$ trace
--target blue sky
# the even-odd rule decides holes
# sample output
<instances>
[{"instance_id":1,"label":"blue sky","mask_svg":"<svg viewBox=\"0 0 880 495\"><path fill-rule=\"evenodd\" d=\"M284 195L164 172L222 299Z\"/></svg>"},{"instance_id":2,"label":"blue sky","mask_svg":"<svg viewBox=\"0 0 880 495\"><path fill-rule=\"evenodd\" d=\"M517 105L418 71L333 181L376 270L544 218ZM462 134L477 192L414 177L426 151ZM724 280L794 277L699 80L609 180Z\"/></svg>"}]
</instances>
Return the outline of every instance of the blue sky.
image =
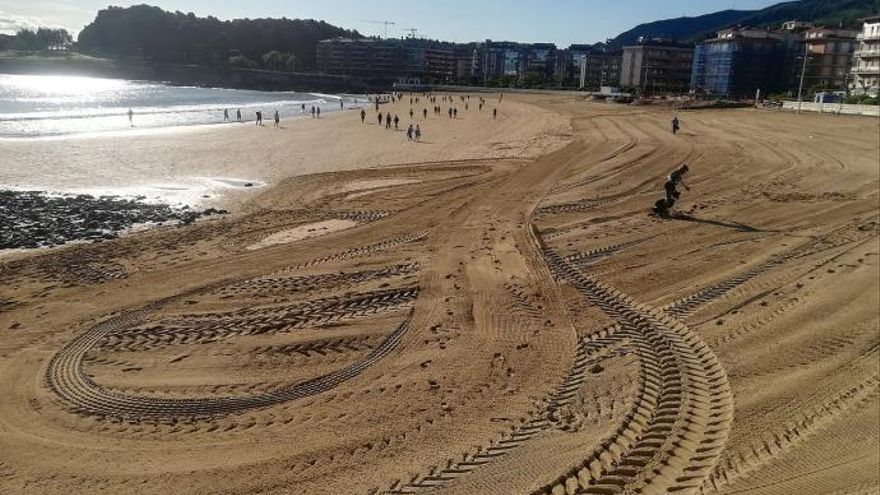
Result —
<instances>
[{"instance_id":1,"label":"blue sky","mask_svg":"<svg viewBox=\"0 0 880 495\"><path fill-rule=\"evenodd\" d=\"M64 27L76 33L94 18L96 11L110 4L124 6L142 3L154 4L167 10L177 10L226 19L250 17L316 18L344 27L355 29L364 34L383 34L383 25L367 23L363 20L392 21L397 24L388 27L388 36L401 36L407 33L404 29L417 28L419 36L458 42L477 41L486 39L528 42L553 42L562 47L574 43L592 43L614 36L640 23L675 17L699 15L725 9L755 9L778 3L778 0L663 0L546 0L542 2L525 0L490 1L472 0L446 0L439 2L400 0L143 0L136 1L80 0L0 0L0 32L14 32L17 28L42 25Z\"/></svg>"}]
</instances>

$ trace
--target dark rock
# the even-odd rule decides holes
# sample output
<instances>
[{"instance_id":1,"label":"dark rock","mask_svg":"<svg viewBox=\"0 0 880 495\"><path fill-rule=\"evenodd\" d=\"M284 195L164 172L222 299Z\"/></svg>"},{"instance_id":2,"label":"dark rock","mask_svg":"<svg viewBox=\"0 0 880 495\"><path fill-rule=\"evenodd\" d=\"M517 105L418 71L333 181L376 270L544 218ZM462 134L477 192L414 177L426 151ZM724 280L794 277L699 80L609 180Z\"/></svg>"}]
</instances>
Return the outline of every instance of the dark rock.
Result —
<instances>
[{"instance_id":1,"label":"dark rock","mask_svg":"<svg viewBox=\"0 0 880 495\"><path fill-rule=\"evenodd\" d=\"M97 242L118 237L120 233L136 224L150 224L161 225L165 222L177 222L184 225L190 224L203 216L229 213L224 210L210 209L203 211L194 210L187 206L177 207L161 204L143 202L144 196L138 196L135 200L112 196L95 197L81 194L75 195L47 196L43 191L18 191L0 190L0 249L21 248L32 248L59 245L76 240Z\"/></svg>"}]
</instances>

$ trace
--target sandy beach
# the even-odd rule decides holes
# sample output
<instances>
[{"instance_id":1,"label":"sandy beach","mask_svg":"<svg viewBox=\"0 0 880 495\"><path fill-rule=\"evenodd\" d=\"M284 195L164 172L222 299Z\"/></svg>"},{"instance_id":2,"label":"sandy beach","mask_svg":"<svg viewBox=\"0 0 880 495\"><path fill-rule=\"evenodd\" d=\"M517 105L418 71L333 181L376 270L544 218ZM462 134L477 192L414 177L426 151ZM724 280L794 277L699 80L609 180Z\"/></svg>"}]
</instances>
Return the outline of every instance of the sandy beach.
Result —
<instances>
[{"instance_id":1,"label":"sandy beach","mask_svg":"<svg viewBox=\"0 0 880 495\"><path fill-rule=\"evenodd\" d=\"M159 129L68 138L3 140L4 157L0 172L0 184L30 190L70 191L95 194L120 193L137 194L193 205L236 206L244 196L251 196L242 185L249 182L257 186L290 177L323 172L369 168L390 164L477 158L538 156L563 140L565 120L551 112L512 101L500 108L500 120L491 121L491 103L481 113L475 108L461 112L456 120L430 114L424 120L420 113L428 104L412 105L417 115L410 121L408 99L404 104L382 107L382 111L400 115L399 131L387 131L377 123L374 110L368 108L369 119L361 125L358 108L326 114L319 119L298 115L282 120L282 128L275 128L267 117L262 128L249 122L187 128ZM422 126L423 138L418 147L407 142L404 131L410 122Z\"/></svg>"},{"instance_id":2,"label":"sandy beach","mask_svg":"<svg viewBox=\"0 0 880 495\"><path fill-rule=\"evenodd\" d=\"M357 112L283 121L283 129L242 124L170 134L4 142L3 184L40 189L146 186L186 188L178 196L230 208L230 214L178 227L145 230L106 242L16 253L0 263L0 493L363 494L753 493L806 495L880 493L880 120L747 109L680 112L682 133L669 132L672 108L594 103L556 95L506 95L493 122L494 94L480 114L473 94L467 112L458 100L459 118L421 117L422 143L408 142L404 133L379 128L371 108L363 125ZM669 219L648 214L671 170L683 162L689 163L688 187ZM210 188L205 177L259 182L261 187ZM382 109L402 117L410 110L407 102Z\"/></svg>"}]
</instances>

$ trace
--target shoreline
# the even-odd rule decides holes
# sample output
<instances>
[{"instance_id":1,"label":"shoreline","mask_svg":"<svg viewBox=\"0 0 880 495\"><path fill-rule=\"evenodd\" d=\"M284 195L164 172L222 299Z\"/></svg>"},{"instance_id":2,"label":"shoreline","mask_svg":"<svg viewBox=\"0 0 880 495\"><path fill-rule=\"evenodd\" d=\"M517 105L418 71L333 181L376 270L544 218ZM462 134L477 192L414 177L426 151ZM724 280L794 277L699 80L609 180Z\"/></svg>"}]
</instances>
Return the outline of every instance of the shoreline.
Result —
<instances>
[{"instance_id":1,"label":"shoreline","mask_svg":"<svg viewBox=\"0 0 880 495\"><path fill-rule=\"evenodd\" d=\"M41 191L51 194L86 194L97 196L139 197L141 201L178 207L224 209L235 215L261 208L259 197L272 191L284 181L319 173L458 159L471 159L542 154L542 148L530 149L535 136L569 124L555 113L540 111L530 103L511 101L504 121L492 122L487 109L480 113L474 107L457 118L415 115L411 122L418 123L428 131L421 143L407 142L402 125L398 131L376 128L374 108L365 108L370 118L361 124L358 111L361 107L329 112L317 119L305 114L282 119L278 129L270 125L256 126L253 121L228 126L217 124L185 126L55 137L0 140L10 148L4 161L0 162L0 189L15 191ZM393 104L382 104L380 112L406 116L409 105L407 100ZM15 163L37 163L30 171L10 166ZM535 122L533 116L536 111L542 117ZM377 139L384 144L377 148Z\"/></svg>"}]
</instances>

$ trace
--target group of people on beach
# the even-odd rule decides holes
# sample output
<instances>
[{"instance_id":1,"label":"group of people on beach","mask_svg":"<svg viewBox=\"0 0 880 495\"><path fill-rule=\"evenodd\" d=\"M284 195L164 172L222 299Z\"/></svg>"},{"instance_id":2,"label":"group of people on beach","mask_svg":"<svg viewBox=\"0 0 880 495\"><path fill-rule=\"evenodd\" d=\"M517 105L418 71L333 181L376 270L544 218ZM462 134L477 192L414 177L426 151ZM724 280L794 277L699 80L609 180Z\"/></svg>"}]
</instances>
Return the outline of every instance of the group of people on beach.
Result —
<instances>
[{"instance_id":1,"label":"group of people on beach","mask_svg":"<svg viewBox=\"0 0 880 495\"><path fill-rule=\"evenodd\" d=\"M312 105L309 112L313 118L320 118L321 114L321 110L320 106ZM260 110L255 110L255 125L259 126L263 126L263 112ZM281 127L280 120L280 112L276 109L273 113L273 127ZM228 108L224 108L223 113L224 122L230 122L230 112ZM242 114L240 108L236 110L235 115L238 122L242 122ZM301 113L306 113L306 107L305 103L301 103ZM133 116L133 111L130 109L128 114L130 122L132 122ZM340 109L344 109L344 100L340 98Z\"/></svg>"},{"instance_id":2,"label":"group of people on beach","mask_svg":"<svg viewBox=\"0 0 880 495\"><path fill-rule=\"evenodd\" d=\"M257 110L259 111L255 111L255 125L259 126L263 126L263 116L262 111ZM273 115L274 127L280 127L280 115L278 110L275 110Z\"/></svg>"},{"instance_id":3,"label":"group of people on beach","mask_svg":"<svg viewBox=\"0 0 880 495\"><path fill-rule=\"evenodd\" d=\"M384 120L385 129L390 129L393 124L395 130L399 130L400 118L396 113L392 118L390 111L383 115L379 108L380 104L388 102L394 103L404 101L405 96L398 91L386 96L377 95L368 99L373 102L377 115L378 124L382 126ZM423 98L434 104L433 111L435 115L442 115L442 106L437 104L438 96L430 94L418 95L411 95L409 97L409 117L413 120L415 113L411 105L418 105ZM450 95L440 95L441 102L449 102L447 113L449 118L458 119L458 107L453 105L454 97ZM419 124L410 123L406 132L408 140L418 142L421 138L422 132ZM255 125L263 127L263 110L255 110ZM320 118L321 112L320 106L311 105L310 112L312 118ZM459 99L464 105L464 111L469 109L470 95L459 95ZM276 109L273 113L273 127L280 127L280 112ZM224 108L223 113L224 122L230 122L230 113L228 108ZM127 113L130 124L133 128L134 111L130 108ZM486 104L485 98L480 97L478 107L480 112ZM242 122L241 109L237 108L235 114L237 122ZM366 117L366 110L362 108L360 112L361 123L365 123ZM423 120L428 118L428 110L426 106L421 112ZM497 119L497 106L492 112L493 120ZM301 102L301 112L306 113L306 104ZM340 99L340 109L344 109L344 100ZM504 97L501 93L498 102L500 103ZM675 123L675 132L677 132L677 123Z\"/></svg>"},{"instance_id":4,"label":"group of people on beach","mask_svg":"<svg viewBox=\"0 0 880 495\"><path fill-rule=\"evenodd\" d=\"M226 122L230 121L229 109L224 109L224 121ZM242 119L241 109L240 108L236 110L236 120L240 122Z\"/></svg>"},{"instance_id":5,"label":"group of people on beach","mask_svg":"<svg viewBox=\"0 0 880 495\"><path fill-rule=\"evenodd\" d=\"M437 104L438 100L448 104L447 113L449 119L458 119L459 108L455 103L455 98L451 95L434 95L429 93L419 94L411 94L407 96L400 92L394 92L388 95L376 95L367 97L375 109L377 123L381 128L384 124L385 129L399 129L401 119L397 113L393 115L389 112L382 113L379 106L384 103L402 103L408 101L410 107L408 113L411 120L415 118L416 113L413 106L418 105L424 100L433 106L432 111L435 116L443 114L442 105ZM422 133L419 123L410 123L406 132L409 141L420 141ZM463 105L465 111L469 110L470 95L458 95L459 103ZM360 112L360 117L362 124L366 124L367 112L363 107ZM420 113L423 120L428 120L428 109L426 105ZM485 97L479 97L479 112L483 109L486 103ZM496 106L492 114L493 120L497 119L498 113ZM504 95L500 95L498 102L502 101Z\"/></svg>"}]
</instances>

